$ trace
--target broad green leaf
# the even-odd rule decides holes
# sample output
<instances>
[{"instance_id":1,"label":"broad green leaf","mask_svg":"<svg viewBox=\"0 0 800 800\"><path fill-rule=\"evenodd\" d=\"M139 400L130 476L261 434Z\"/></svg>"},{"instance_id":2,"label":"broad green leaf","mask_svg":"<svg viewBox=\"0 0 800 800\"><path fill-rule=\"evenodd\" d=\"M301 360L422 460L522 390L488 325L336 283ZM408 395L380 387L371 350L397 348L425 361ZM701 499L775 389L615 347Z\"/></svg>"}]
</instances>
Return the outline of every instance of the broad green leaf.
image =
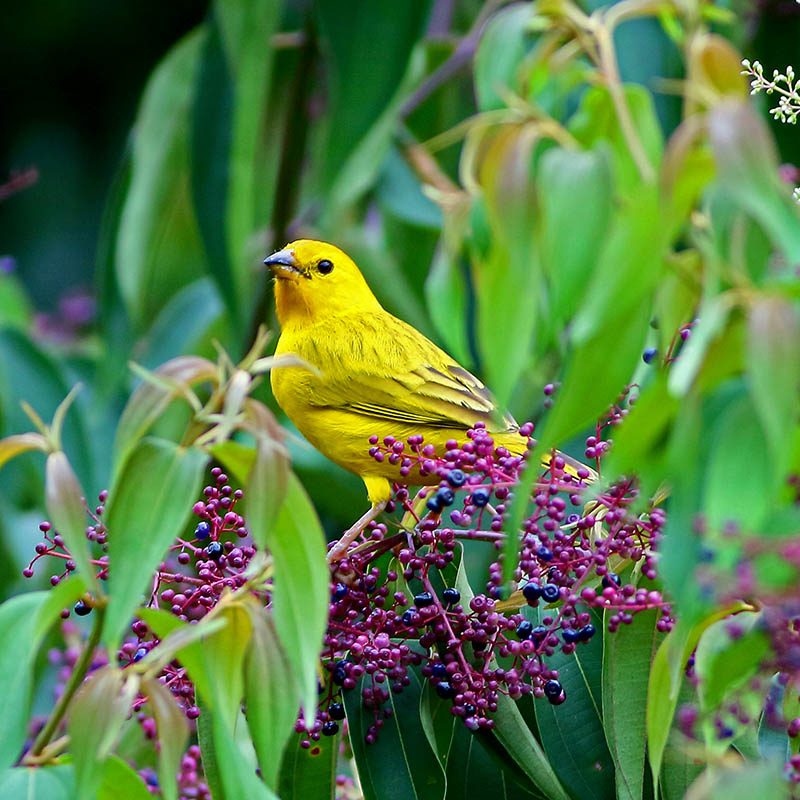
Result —
<instances>
[{"instance_id":1,"label":"broad green leaf","mask_svg":"<svg viewBox=\"0 0 800 800\"><path fill-rule=\"evenodd\" d=\"M76 792L77 800L88 800L95 797L105 769L105 762L113 747L130 712L130 706L137 694L139 681L137 675L130 673L126 674L116 666L106 666L92 673L77 693L70 706L68 729L70 737L70 750L75 768Z\"/></svg>"},{"instance_id":2,"label":"broad green leaf","mask_svg":"<svg viewBox=\"0 0 800 800\"><path fill-rule=\"evenodd\" d=\"M579 306L586 290L589 276L594 272L598 253L607 234L612 205L612 184L607 159L595 152L570 152L557 147L544 153L538 165L536 181L541 211L541 246L543 269L548 277L552 293L548 306L557 323L562 325L569 321ZM523 6L513 6L512 11L528 10Z\"/></svg>"},{"instance_id":3,"label":"broad green leaf","mask_svg":"<svg viewBox=\"0 0 800 800\"><path fill-rule=\"evenodd\" d=\"M176 776L180 769L181 758L186 749L189 732L184 714L177 704L171 692L156 679L143 680L141 688L143 694L148 698L149 708L155 719L159 744L158 751L158 766L159 784L164 800L177 800L178 795Z\"/></svg>"},{"instance_id":4,"label":"broad green leaf","mask_svg":"<svg viewBox=\"0 0 800 800\"><path fill-rule=\"evenodd\" d=\"M659 784L660 797L664 800L684 800L687 791L694 781L702 771L706 763L702 760L694 757L686 751L685 743L680 736L674 735L664 754ZM696 692L688 681L683 681L677 699L677 708L685 704L696 703Z\"/></svg>"},{"instance_id":5,"label":"broad green leaf","mask_svg":"<svg viewBox=\"0 0 800 800\"><path fill-rule=\"evenodd\" d=\"M0 674L4 677L0 684L0 717L3 721L3 734L0 738L0 771L14 764L20 756L28 727L31 702L34 664L37 652L47 631L60 615L61 610L75 602L84 590L84 585L79 576L73 576L50 591L29 592L12 597L0 606Z\"/></svg>"},{"instance_id":6,"label":"broad green leaf","mask_svg":"<svg viewBox=\"0 0 800 800\"><path fill-rule=\"evenodd\" d=\"M333 800L336 785L337 759L340 738L323 736L308 749L301 747L302 735L294 734L289 740L283 752L278 779L279 800Z\"/></svg>"},{"instance_id":7,"label":"broad green leaf","mask_svg":"<svg viewBox=\"0 0 800 800\"><path fill-rule=\"evenodd\" d=\"M55 528L62 536L72 558L77 566L78 572L86 583L96 591L99 590L94 568L90 562L90 554L86 532L88 516L83 491L66 455L62 450L48 454L46 465L45 499L49 516Z\"/></svg>"},{"instance_id":8,"label":"broad green leaf","mask_svg":"<svg viewBox=\"0 0 800 800\"><path fill-rule=\"evenodd\" d=\"M72 764L61 764L61 765L41 767L17 767L0 772L0 796L12 800L66 800L75 800L75 778Z\"/></svg>"},{"instance_id":9,"label":"broad green leaf","mask_svg":"<svg viewBox=\"0 0 800 800\"><path fill-rule=\"evenodd\" d=\"M466 274L466 263L462 264L460 258L452 254L444 246L436 253L424 285L426 303L437 330L449 352L463 365L470 365L472 360L468 344L467 296L468 290Z\"/></svg>"},{"instance_id":10,"label":"broad green leaf","mask_svg":"<svg viewBox=\"0 0 800 800\"><path fill-rule=\"evenodd\" d=\"M144 380L129 399L121 416L117 429L114 445L114 480L130 454L154 422L162 415L173 400L182 395L183 391L197 383L213 381L219 376L216 365L206 359L193 356L179 356L163 364L153 372L154 381Z\"/></svg>"},{"instance_id":11,"label":"broad green leaf","mask_svg":"<svg viewBox=\"0 0 800 800\"><path fill-rule=\"evenodd\" d=\"M158 371L158 367L173 359L192 351L220 316L223 307L218 290L210 278L206 277L192 283L182 289L172 297L160 312L144 337L137 345L135 359L147 369Z\"/></svg>"},{"instance_id":12,"label":"broad green leaf","mask_svg":"<svg viewBox=\"0 0 800 800\"><path fill-rule=\"evenodd\" d=\"M299 693L294 679L291 665L277 634L271 614L266 609L252 605L248 609L253 627L253 637L244 663L246 719L258 758L262 778L267 785L275 790L279 789L279 770L291 769L293 773L306 759L301 758L299 752L291 754L293 727L298 715L299 705ZM294 766L287 766L287 761L291 761ZM282 799L287 799L281 788ZM312 760L309 765L317 763Z\"/></svg>"},{"instance_id":13,"label":"broad green leaf","mask_svg":"<svg viewBox=\"0 0 800 800\"><path fill-rule=\"evenodd\" d=\"M410 684L398 695L390 694L389 702L394 712L392 717L386 720L373 744L367 744L364 739L368 728L374 724L373 710L364 708L361 698L361 684L344 695L352 747L365 800L382 800L387 797L401 797L410 800L441 800L444 796L446 785L444 772L426 737L419 715L419 701L422 685L417 672L409 671Z\"/></svg>"},{"instance_id":14,"label":"broad green leaf","mask_svg":"<svg viewBox=\"0 0 800 800\"><path fill-rule=\"evenodd\" d=\"M712 443L708 463L703 505L711 531L719 531L730 521L751 530L757 529L770 509L775 493L775 489L767 443L751 400L745 394L727 405L714 425Z\"/></svg>"},{"instance_id":15,"label":"broad green leaf","mask_svg":"<svg viewBox=\"0 0 800 800\"><path fill-rule=\"evenodd\" d=\"M593 149L605 147L610 148L616 190L624 197L641 185L641 179L619 122L619 118L608 89L604 87L591 87L583 95L580 106L569 122L569 129L582 145ZM652 94L643 87L629 84L623 87L625 100L648 162L655 170L659 166L663 148L663 138L655 111Z\"/></svg>"},{"instance_id":16,"label":"broad green leaf","mask_svg":"<svg viewBox=\"0 0 800 800\"><path fill-rule=\"evenodd\" d=\"M744 102L730 100L719 104L709 113L709 131L721 185L745 210L755 218L791 264L800 260L800 214L788 188L779 178L776 147L766 123Z\"/></svg>"},{"instance_id":17,"label":"broad green leaf","mask_svg":"<svg viewBox=\"0 0 800 800\"><path fill-rule=\"evenodd\" d=\"M532 16L532 7L526 4L516 4L496 12L484 29L474 59L474 85L478 108L482 111L504 108L505 104L499 92L517 91L523 59L530 48L533 38L528 26Z\"/></svg>"},{"instance_id":18,"label":"broad green leaf","mask_svg":"<svg viewBox=\"0 0 800 800\"><path fill-rule=\"evenodd\" d=\"M374 127L376 122L393 100L406 72L412 50L424 28L430 6L430 0L410 0L404 5L402 14L398 16L396 4L390 0L318 0L313 4L329 81L329 130L326 149L321 160L323 166L323 184L327 189L340 181L345 164ZM386 148L390 144L386 136Z\"/></svg>"},{"instance_id":19,"label":"broad green leaf","mask_svg":"<svg viewBox=\"0 0 800 800\"><path fill-rule=\"evenodd\" d=\"M329 599L329 572L325 557L325 538L315 511L308 496L296 477L290 476L286 498L273 527L266 533L266 542L274 561L273 613L276 630L294 670L306 719L309 723L314 716L317 699L317 664L327 619Z\"/></svg>"},{"instance_id":20,"label":"broad green leaf","mask_svg":"<svg viewBox=\"0 0 800 800\"><path fill-rule=\"evenodd\" d=\"M104 626L104 642L112 647L116 645L152 578L153 571L163 557L166 550L186 524L199 493L204 470L208 459L205 453L195 449L182 448L170 441L149 437L142 440L122 466L109 494L105 519L108 530L109 576L108 580L110 599Z\"/></svg>"},{"instance_id":21,"label":"broad green leaf","mask_svg":"<svg viewBox=\"0 0 800 800\"><path fill-rule=\"evenodd\" d=\"M749 321L747 366L750 396L765 433L775 465L772 471L778 481L783 482L793 446L792 432L797 423L796 416L800 394L797 378L800 373L800 317L795 306L780 297L765 297L757 299L750 310Z\"/></svg>"},{"instance_id":22,"label":"broad green leaf","mask_svg":"<svg viewBox=\"0 0 800 800\"><path fill-rule=\"evenodd\" d=\"M191 202L189 182L189 114L194 94L199 57L207 31L199 27L179 42L153 72L143 94L134 129L131 179L118 227L115 254L115 269L120 291L129 314L141 327L182 287L196 278L206 259Z\"/></svg>"},{"instance_id":23,"label":"broad green leaf","mask_svg":"<svg viewBox=\"0 0 800 800\"><path fill-rule=\"evenodd\" d=\"M31 303L24 285L16 275L3 272L0 276L0 326L18 328L24 331L29 328L31 317Z\"/></svg>"},{"instance_id":24,"label":"broad green leaf","mask_svg":"<svg viewBox=\"0 0 800 800\"><path fill-rule=\"evenodd\" d=\"M603 718L606 735L615 767L616 795L619 800L638 800L643 794L646 747L646 717L648 682L659 639L656 627L659 612L647 611L635 615L632 624L620 626L617 632L610 634L604 624L603 671Z\"/></svg>"},{"instance_id":25,"label":"broad green leaf","mask_svg":"<svg viewBox=\"0 0 800 800\"><path fill-rule=\"evenodd\" d=\"M646 718L647 722L647 736L648 758L656 788L663 761L664 751L677 705L683 673L688 659L705 630L716 622L745 607L740 603L713 612L693 625L680 620L659 646L652 663L648 686Z\"/></svg>"},{"instance_id":26,"label":"broad green leaf","mask_svg":"<svg viewBox=\"0 0 800 800\"><path fill-rule=\"evenodd\" d=\"M257 440L255 459L247 477L245 488L247 527L258 547L265 550L278 515L286 499L290 470L288 454L282 443L273 440L264 434L259 434Z\"/></svg>"},{"instance_id":27,"label":"broad green leaf","mask_svg":"<svg viewBox=\"0 0 800 800\"><path fill-rule=\"evenodd\" d=\"M568 800L569 796L562 786L546 754L531 732L514 701L504 695L498 695L498 710L494 716L495 724L493 735L510 757L548 800Z\"/></svg>"},{"instance_id":28,"label":"broad green leaf","mask_svg":"<svg viewBox=\"0 0 800 800\"><path fill-rule=\"evenodd\" d=\"M767 656L769 645L768 634L757 626L758 614L737 614L729 619L716 622L703 633L698 643L695 658L695 670L700 681L698 689L702 709L716 709L722 702L727 692L742 686L750 679Z\"/></svg>"},{"instance_id":29,"label":"broad green leaf","mask_svg":"<svg viewBox=\"0 0 800 800\"><path fill-rule=\"evenodd\" d=\"M198 741L201 751L204 774L214 800L227 800L223 786L218 761L218 756L214 741L214 729L215 723L214 716L209 706L204 704L201 697L198 702L201 712L197 722L197 733Z\"/></svg>"},{"instance_id":30,"label":"broad green leaf","mask_svg":"<svg viewBox=\"0 0 800 800\"><path fill-rule=\"evenodd\" d=\"M643 187L632 195L611 223L611 229L598 256L583 302L576 315L572 330L573 341L580 345L598 332L610 317L634 315L643 306L650 306L653 292L661 275L666 244L665 229L659 215L656 195L654 187Z\"/></svg>"},{"instance_id":31,"label":"broad green leaf","mask_svg":"<svg viewBox=\"0 0 800 800\"><path fill-rule=\"evenodd\" d=\"M136 771L118 756L113 755L106 760L101 782L97 794L97 800L152 800L152 795L148 787L139 776ZM165 784L161 783L162 792L165 790ZM163 748L164 740L160 738L160 743ZM176 783L173 773L172 784Z\"/></svg>"},{"instance_id":32,"label":"broad green leaf","mask_svg":"<svg viewBox=\"0 0 800 800\"><path fill-rule=\"evenodd\" d=\"M593 614L597 633L587 644L579 644L574 654L566 655L558 651L548 660L548 667L559 670L559 678L568 700L560 706L553 706L545 698L532 700L541 742L554 769L567 790L574 796L584 798L602 798L614 800L614 767L603 729L603 690L601 680L603 656L602 618ZM540 609L531 609L522 613L539 623L542 614Z\"/></svg>"}]
</instances>

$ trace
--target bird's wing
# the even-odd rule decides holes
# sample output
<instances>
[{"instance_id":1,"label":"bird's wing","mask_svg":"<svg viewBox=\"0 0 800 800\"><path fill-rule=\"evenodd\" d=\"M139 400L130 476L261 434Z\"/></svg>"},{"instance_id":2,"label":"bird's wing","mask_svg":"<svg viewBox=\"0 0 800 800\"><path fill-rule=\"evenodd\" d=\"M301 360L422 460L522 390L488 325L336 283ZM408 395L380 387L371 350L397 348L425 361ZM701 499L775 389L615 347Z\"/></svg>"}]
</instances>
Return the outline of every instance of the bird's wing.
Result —
<instances>
[{"instance_id":1,"label":"bird's wing","mask_svg":"<svg viewBox=\"0 0 800 800\"><path fill-rule=\"evenodd\" d=\"M477 422L484 422L489 430L516 430L516 423L510 416L500 414L493 396L483 383L414 328L384 311L382 314L345 315L315 327L307 356L321 371L321 376L308 379L310 401L313 405L344 408L369 416L405 424L468 429Z\"/></svg>"}]
</instances>

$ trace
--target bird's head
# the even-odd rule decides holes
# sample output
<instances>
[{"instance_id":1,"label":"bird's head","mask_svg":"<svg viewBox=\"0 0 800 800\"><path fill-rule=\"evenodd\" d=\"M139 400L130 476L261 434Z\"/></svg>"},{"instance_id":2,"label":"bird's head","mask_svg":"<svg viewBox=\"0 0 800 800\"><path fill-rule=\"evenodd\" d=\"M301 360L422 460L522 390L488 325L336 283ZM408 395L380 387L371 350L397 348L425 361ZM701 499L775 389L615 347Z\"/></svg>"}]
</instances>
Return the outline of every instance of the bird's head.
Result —
<instances>
[{"instance_id":1,"label":"bird's head","mask_svg":"<svg viewBox=\"0 0 800 800\"><path fill-rule=\"evenodd\" d=\"M329 315L355 310L371 311L381 308L359 269L350 257L334 245L321 241L302 239L293 242L265 259L264 263L273 273L277 279L275 288L278 317L282 327L320 320Z\"/></svg>"}]
</instances>

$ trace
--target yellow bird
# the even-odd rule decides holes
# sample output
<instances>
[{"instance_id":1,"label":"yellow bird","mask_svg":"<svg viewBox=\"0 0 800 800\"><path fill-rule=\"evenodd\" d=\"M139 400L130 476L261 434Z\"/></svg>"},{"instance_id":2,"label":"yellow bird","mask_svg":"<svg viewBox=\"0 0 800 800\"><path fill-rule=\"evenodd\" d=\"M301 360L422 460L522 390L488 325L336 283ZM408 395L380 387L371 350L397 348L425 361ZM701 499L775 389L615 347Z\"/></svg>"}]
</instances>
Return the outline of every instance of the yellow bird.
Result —
<instances>
[{"instance_id":1,"label":"yellow bird","mask_svg":"<svg viewBox=\"0 0 800 800\"><path fill-rule=\"evenodd\" d=\"M371 520L381 513L390 497L392 481L418 485L439 483L439 477L414 474L400 481L399 466L377 461L369 455L369 437L390 435L403 441L418 433L442 455L447 439L464 440L467 429L482 421L497 443L515 454L524 453L527 443L511 415L499 413L493 396L483 383L416 329L387 312L377 300L353 260L332 244L311 240L297 240L263 261L276 276L275 295L281 334L275 354L293 353L318 370L314 371L299 365L272 370L271 383L276 401L309 442L331 460L362 478L372 507L344 534L327 558L335 562ZM565 456L573 474L581 465Z\"/></svg>"}]
</instances>

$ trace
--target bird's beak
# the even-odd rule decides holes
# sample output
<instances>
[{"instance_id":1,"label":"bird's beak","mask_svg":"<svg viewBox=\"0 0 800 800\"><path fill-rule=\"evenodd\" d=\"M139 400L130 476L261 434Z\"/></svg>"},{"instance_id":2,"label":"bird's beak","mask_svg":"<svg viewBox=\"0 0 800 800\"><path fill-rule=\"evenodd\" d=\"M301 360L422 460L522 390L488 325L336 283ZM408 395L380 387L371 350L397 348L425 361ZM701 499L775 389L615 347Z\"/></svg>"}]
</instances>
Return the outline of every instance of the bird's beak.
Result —
<instances>
[{"instance_id":1,"label":"bird's beak","mask_svg":"<svg viewBox=\"0 0 800 800\"><path fill-rule=\"evenodd\" d=\"M299 263L296 258L293 249L287 248L282 250L278 251L264 259L264 265L268 267L277 278L296 281L303 273Z\"/></svg>"}]
</instances>

